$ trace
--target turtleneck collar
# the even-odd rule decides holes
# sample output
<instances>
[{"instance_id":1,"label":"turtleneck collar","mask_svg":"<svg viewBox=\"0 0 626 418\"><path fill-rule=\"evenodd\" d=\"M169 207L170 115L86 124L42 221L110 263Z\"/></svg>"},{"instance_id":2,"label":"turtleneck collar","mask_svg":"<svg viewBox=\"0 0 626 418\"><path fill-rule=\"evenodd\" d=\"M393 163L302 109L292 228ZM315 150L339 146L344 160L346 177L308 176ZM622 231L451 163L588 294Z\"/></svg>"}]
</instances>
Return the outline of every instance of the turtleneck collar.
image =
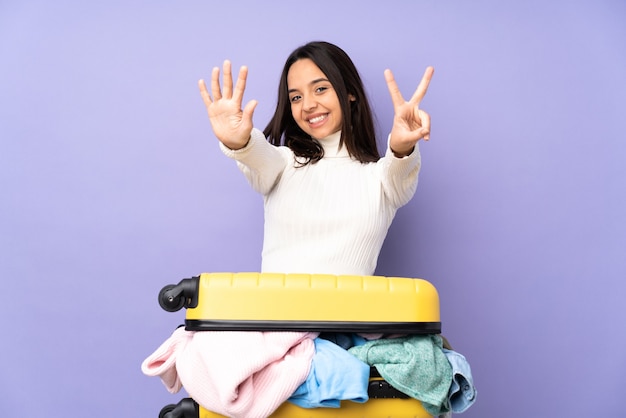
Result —
<instances>
[{"instance_id":1,"label":"turtleneck collar","mask_svg":"<svg viewBox=\"0 0 626 418\"><path fill-rule=\"evenodd\" d=\"M324 151L324 158L332 158L349 157L349 154L344 143L339 150L339 146L341 135L341 131L339 131L317 141L322 145Z\"/></svg>"}]
</instances>

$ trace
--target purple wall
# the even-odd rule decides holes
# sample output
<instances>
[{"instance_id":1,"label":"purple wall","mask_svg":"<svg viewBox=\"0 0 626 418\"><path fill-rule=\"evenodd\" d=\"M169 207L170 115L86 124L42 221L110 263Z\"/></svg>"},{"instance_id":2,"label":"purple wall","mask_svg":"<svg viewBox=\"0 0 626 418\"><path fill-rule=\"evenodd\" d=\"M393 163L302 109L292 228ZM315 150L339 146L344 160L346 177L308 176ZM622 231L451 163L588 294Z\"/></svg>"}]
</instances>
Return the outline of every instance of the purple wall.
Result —
<instances>
[{"instance_id":1,"label":"purple wall","mask_svg":"<svg viewBox=\"0 0 626 418\"><path fill-rule=\"evenodd\" d=\"M626 142L621 121L626 110L626 3L620 0L498 2L494 1L323 1L319 2L115 1L100 2L3 0L0 4L0 274L4 296L0 305L1 353L0 408L3 416L156 417L161 407L184 396L167 394L158 379L142 376L139 364L184 320L184 313L168 314L160 309L155 298L162 286L203 271L258 271L262 229L261 199L250 190L232 162L220 155L195 84L226 58L250 66L248 97L260 100L254 120L263 127L274 107L277 80L285 57L295 47L314 38L336 42L350 54L361 71L376 109L382 138L390 127L392 112L382 73L392 67L404 93L410 96L427 64L437 69L424 105L433 117L432 141L422 145L423 169L416 198L399 213L384 248L377 273L426 278L440 290L444 333L471 362L480 400L463 416L508 418L621 416L621 383L625 373L626 271Z\"/></svg>"}]
</instances>

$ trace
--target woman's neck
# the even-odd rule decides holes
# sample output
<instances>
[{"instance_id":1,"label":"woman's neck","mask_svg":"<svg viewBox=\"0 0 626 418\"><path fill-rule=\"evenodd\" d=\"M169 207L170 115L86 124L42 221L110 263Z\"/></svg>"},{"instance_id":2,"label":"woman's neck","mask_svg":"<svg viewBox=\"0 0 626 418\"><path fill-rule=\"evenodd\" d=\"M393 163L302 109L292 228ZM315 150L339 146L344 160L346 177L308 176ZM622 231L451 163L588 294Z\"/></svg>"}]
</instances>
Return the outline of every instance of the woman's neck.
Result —
<instances>
[{"instance_id":1,"label":"woman's neck","mask_svg":"<svg viewBox=\"0 0 626 418\"><path fill-rule=\"evenodd\" d=\"M341 131L338 131L324 138L317 140L322 146L324 150L324 158L331 157L349 157L349 154L344 144L342 144L340 149Z\"/></svg>"}]
</instances>

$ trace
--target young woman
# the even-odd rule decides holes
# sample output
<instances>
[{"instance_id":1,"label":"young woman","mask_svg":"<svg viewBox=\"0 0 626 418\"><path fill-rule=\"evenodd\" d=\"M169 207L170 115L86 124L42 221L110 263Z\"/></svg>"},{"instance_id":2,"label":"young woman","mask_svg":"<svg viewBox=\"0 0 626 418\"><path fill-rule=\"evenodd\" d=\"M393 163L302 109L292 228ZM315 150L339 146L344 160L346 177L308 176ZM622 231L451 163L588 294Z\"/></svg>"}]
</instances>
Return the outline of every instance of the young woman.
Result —
<instances>
[{"instance_id":1,"label":"young woman","mask_svg":"<svg viewBox=\"0 0 626 418\"><path fill-rule=\"evenodd\" d=\"M382 158L378 154L371 111L360 76L352 61L341 48L326 42L311 42L294 50L286 61L279 84L277 109L263 132L253 127L252 118L257 103L254 99L241 108L248 70L244 65L233 88L231 62L224 61L222 87L219 68L213 68L210 94L204 81L200 79L199 86L214 133L224 154L235 160L252 187L264 197L265 224L261 272L289 273L372 275L385 237L397 210L411 199L416 189L420 167L419 139L429 139L431 117L418 106L426 92L434 71L430 66L409 102L403 98L390 70L384 73L394 107L395 115L385 154Z\"/></svg>"}]
</instances>

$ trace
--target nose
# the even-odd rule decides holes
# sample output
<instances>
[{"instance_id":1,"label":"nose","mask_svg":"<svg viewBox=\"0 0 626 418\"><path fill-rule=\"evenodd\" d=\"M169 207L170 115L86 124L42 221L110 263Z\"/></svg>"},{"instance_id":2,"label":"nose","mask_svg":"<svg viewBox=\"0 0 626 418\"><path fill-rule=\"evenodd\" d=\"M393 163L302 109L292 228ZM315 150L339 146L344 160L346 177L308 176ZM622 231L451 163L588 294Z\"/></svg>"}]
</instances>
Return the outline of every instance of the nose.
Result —
<instances>
[{"instance_id":1,"label":"nose","mask_svg":"<svg viewBox=\"0 0 626 418\"><path fill-rule=\"evenodd\" d=\"M303 108L305 111L309 111L313 110L317 106L317 102L313 96L309 95L304 95L302 99L303 104Z\"/></svg>"}]
</instances>

